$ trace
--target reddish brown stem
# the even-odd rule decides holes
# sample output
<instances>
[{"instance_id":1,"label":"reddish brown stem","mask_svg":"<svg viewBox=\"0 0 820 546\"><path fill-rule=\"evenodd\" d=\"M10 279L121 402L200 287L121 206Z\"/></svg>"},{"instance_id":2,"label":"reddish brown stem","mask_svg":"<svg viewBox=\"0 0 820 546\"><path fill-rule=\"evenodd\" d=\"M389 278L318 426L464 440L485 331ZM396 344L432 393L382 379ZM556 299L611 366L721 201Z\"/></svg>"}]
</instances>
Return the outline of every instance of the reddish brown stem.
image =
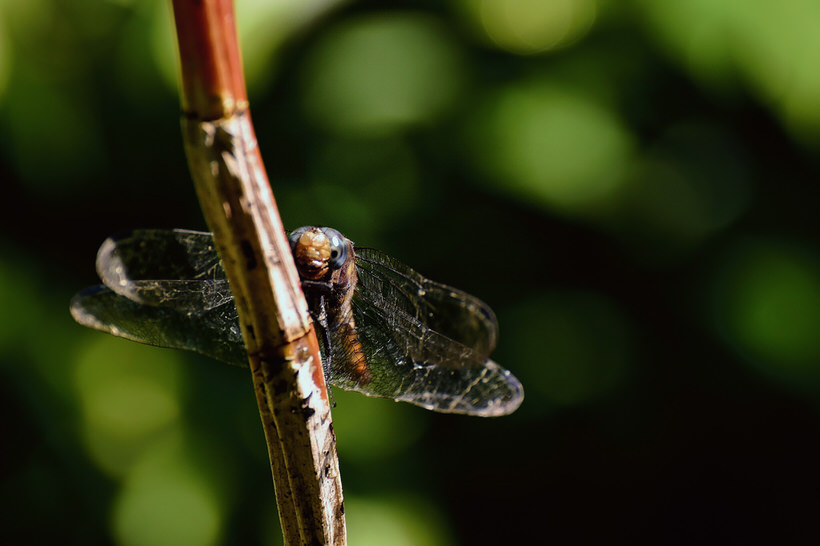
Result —
<instances>
[{"instance_id":1,"label":"reddish brown stem","mask_svg":"<svg viewBox=\"0 0 820 546\"><path fill-rule=\"evenodd\" d=\"M270 457L285 544L345 544L343 500L330 412L318 345L282 224L261 159L250 119L235 26L232 0L173 0L180 53L182 81L183 134L189 163L204 216L214 234L215 244L222 260L237 308Z\"/></svg>"},{"instance_id":2,"label":"reddish brown stem","mask_svg":"<svg viewBox=\"0 0 820 546\"><path fill-rule=\"evenodd\" d=\"M173 4L181 64L181 95L183 112L202 120L213 120L226 117L247 109L248 102L232 0L173 0Z\"/></svg>"}]
</instances>

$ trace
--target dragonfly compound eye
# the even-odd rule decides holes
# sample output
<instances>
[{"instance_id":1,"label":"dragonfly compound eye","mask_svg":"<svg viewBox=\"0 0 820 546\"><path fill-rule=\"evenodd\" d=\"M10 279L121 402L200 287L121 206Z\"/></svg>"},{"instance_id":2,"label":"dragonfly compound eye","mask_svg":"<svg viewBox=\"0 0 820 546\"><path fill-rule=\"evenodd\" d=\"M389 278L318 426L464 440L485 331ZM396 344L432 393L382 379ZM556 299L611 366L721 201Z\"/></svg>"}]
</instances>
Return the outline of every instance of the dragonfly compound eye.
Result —
<instances>
[{"instance_id":1,"label":"dragonfly compound eye","mask_svg":"<svg viewBox=\"0 0 820 546\"><path fill-rule=\"evenodd\" d=\"M346 240L337 230L330 228L323 228L322 231L327 236L330 243L330 258L328 262L329 266L333 269L340 269L347 259L348 246Z\"/></svg>"},{"instance_id":2,"label":"dragonfly compound eye","mask_svg":"<svg viewBox=\"0 0 820 546\"><path fill-rule=\"evenodd\" d=\"M303 234L310 228L306 226L298 228L289 234L288 238L290 246L292 251L295 251L297 245Z\"/></svg>"}]
</instances>

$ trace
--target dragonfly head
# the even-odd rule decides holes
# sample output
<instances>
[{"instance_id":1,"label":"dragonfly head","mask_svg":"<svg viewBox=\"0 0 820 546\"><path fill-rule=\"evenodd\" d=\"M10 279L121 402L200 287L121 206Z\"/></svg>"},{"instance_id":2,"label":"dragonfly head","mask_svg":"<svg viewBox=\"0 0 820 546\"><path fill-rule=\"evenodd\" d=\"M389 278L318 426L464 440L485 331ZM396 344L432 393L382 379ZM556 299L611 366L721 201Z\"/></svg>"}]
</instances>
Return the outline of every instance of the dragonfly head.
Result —
<instances>
[{"instance_id":1,"label":"dragonfly head","mask_svg":"<svg viewBox=\"0 0 820 546\"><path fill-rule=\"evenodd\" d=\"M291 233L289 239L295 262L301 278L305 280L325 281L346 262L348 253L348 241L337 231L331 228L301 227Z\"/></svg>"}]
</instances>

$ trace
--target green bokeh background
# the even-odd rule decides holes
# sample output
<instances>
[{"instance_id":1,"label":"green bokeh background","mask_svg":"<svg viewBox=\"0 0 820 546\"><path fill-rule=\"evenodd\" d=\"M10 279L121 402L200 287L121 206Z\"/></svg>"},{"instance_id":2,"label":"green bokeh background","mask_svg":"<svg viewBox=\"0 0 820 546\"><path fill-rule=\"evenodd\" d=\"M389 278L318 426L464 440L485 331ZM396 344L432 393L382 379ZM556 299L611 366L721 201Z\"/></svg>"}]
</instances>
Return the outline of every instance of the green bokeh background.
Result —
<instances>
[{"instance_id":1,"label":"green bokeh background","mask_svg":"<svg viewBox=\"0 0 820 546\"><path fill-rule=\"evenodd\" d=\"M435 280L458 286L486 300L498 313L502 334L494 358L523 380L527 397L517 414L496 420L437 415L413 407L336 391L334 411L351 544L685 543L816 544L820 449L820 263L818 253L820 98L820 3L804 0L625 0L424 0L392 3L315 0L239 0L238 17L257 134L286 226L331 225L362 245L380 248ZM76 290L95 283L95 248L110 233L137 227L204 228L187 169L179 133L176 65L170 7L160 0L0 0L0 177L4 204L0 220L0 505L2 542L146 545L278 544L281 540L263 437L248 373L196 356L142 346L83 329L71 321L67 303Z\"/></svg>"}]
</instances>

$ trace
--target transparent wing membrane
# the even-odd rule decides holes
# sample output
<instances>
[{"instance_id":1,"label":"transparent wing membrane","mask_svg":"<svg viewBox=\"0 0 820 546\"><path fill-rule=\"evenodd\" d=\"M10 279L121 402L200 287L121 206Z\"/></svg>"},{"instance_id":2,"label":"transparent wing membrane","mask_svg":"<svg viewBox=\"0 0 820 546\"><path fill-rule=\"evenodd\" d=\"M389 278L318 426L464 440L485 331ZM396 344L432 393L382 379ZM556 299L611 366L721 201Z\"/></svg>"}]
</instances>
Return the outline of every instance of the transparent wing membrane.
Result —
<instances>
[{"instance_id":1,"label":"transparent wing membrane","mask_svg":"<svg viewBox=\"0 0 820 546\"><path fill-rule=\"evenodd\" d=\"M488 358L497 341L497 322L490 308L473 296L427 279L395 259L371 249L355 249L358 280L353 298L354 324L330 324L324 354L329 360L328 381L335 386L369 395L408 402L434 411L488 416L505 415L515 410L523 399L523 387L513 375ZM124 338L158 346L190 350L232 364L247 366L247 360L233 300L210 233L181 230L137 230L105 240L98 253L97 268L104 285L84 290L72 299L71 312L79 323ZM349 365L353 351L360 351L370 371L367 381ZM354 348L353 336L361 345Z\"/></svg>"}]
</instances>

